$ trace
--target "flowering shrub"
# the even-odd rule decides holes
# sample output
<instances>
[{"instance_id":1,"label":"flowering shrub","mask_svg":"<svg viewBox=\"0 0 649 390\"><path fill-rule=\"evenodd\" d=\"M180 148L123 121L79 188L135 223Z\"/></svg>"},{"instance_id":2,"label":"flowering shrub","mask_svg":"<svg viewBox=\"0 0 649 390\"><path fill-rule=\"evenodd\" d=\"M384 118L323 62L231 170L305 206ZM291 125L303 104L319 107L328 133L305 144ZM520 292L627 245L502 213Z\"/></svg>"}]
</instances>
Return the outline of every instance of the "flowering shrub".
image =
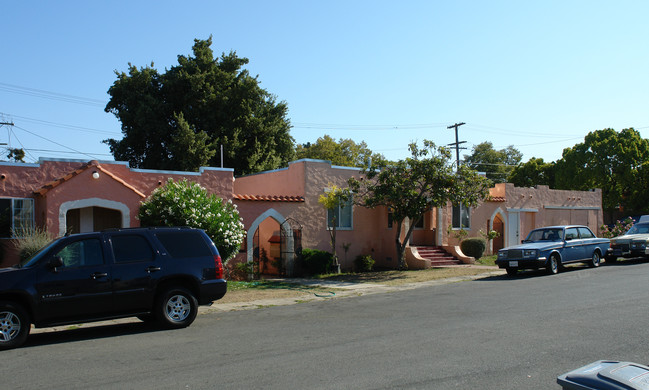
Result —
<instances>
[{"instance_id":1,"label":"flowering shrub","mask_svg":"<svg viewBox=\"0 0 649 390\"><path fill-rule=\"evenodd\" d=\"M238 252L245 235L245 229L236 207L230 200L226 202L212 194L198 184L184 180L176 182L170 179L165 185L156 189L140 206L138 217L142 226L186 226L203 229L215 243L224 262L232 258Z\"/></svg>"},{"instance_id":2,"label":"flowering shrub","mask_svg":"<svg viewBox=\"0 0 649 390\"><path fill-rule=\"evenodd\" d=\"M616 222L612 227L603 224L600 228L602 236L606 238L611 238L619 236L624 234L630 229L634 222L634 220L630 217L628 217L622 221L618 220Z\"/></svg>"}]
</instances>

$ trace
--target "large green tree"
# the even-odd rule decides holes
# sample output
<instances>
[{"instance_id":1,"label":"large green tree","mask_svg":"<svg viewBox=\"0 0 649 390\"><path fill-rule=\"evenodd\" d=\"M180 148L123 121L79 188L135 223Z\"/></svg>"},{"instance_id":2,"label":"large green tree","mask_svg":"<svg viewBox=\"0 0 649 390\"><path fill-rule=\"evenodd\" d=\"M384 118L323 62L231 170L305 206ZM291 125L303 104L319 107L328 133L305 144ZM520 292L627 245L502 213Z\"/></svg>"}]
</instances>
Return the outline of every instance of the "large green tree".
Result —
<instances>
[{"instance_id":1,"label":"large green tree","mask_svg":"<svg viewBox=\"0 0 649 390\"><path fill-rule=\"evenodd\" d=\"M318 138L315 143L298 144L296 148L296 158L300 159L305 158L326 160L331 161L333 165L352 167L366 167L374 163L379 163L386 158L381 154L372 152L364 141L357 143L351 139L341 139L337 142L333 138L328 135Z\"/></svg>"},{"instance_id":2,"label":"large green tree","mask_svg":"<svg viewBox=\"0 0 649 390\"><path fill-rule=\"evenodd\" d=\"M426 212L434 207L444 207L450 202L456 205L475 206L488 196L490 181L466 165L455 168L452 159L452 155L448 149L436 146L432 141L424 141L424 145L421 149L414 143L410 144L411 157L381 167L373 166L363 171L366 176L365 180L349 179L349 186L353 190L355 203L370 208L384 206L391 209L396 226L395 233L395 243L399 269L406 269L405 248L415 226ZM411 223L402 238L402 228L407 217Z\"/></svg>"},{"instance_id":3,"label":"large green tree","mask_svg":"<svg viewBox=\"0 0 649 390\"><path fill-rule=\"evenodd\" d=\"M616 210L620 210L627 214L644 214L649 213L649 204L647 200L647 171L649 159L649 141L645 139L633 128L625 129L619 132L609 128L591 132L585 137L584 142L563 150L562 158L556 162L555 181L556 188L563 189L586 190L596 188L602 188L603 206L604 210L612 213Z\"/></svg>"},{"instance_id":4,"label":"large green tree","mask_svg":"<svg viewBox=\"0 0 649 390\"><path fill-rule=\"evenodd\" d=\"M506 182L509 175L512 171L520 162L522 158L522 153L516 149L511 145L504 149L496 150L491 142L483 142L474 146L471 154L464 159L464 163L470 167L481 172L485 172L487 177L496 183L501 183Z\"/></svg>"},{"instance_id":5,"label":"large green tree","mask_svg":"<svg viewBox=\"0 0 649 390\"><path fill-rule=\"evenodd\" d=\"M215 59L211 48L212 38L205 40L196 39L192 49L194 55L178 56L178 64L160 74L152 65L139 68L129 63L128 73L116 71L117 79L108 91L110 98L105 110L115 115L121 122L123 136L122 140L104 139L115 159L128 161L132 166L141 168L181 170L196 170L201 166L220 166L222 145L224 166L234 168L236 174L246 174L281 167L294 158L294 141L290 134L290 123L287 117L288 108L285 102L277 102L275 97L259 85L258 77L253 77L243 68L248 62L248 58L239 58L234 51Z\"/></svg>"},{"instance_id":6,"label":"large green tree","mask_svg":"<svg viewBox=\"0 0 649 390\"><path fill-rule=\"evenodd\" d=\"M519 187L533 187L537 185L547 185L554 188L555 178L555 163L553 162L546 163L542 158L537 158L533 157L525 163L520 164L513 169L507 181Z\"/></svg>"}]
</instances>

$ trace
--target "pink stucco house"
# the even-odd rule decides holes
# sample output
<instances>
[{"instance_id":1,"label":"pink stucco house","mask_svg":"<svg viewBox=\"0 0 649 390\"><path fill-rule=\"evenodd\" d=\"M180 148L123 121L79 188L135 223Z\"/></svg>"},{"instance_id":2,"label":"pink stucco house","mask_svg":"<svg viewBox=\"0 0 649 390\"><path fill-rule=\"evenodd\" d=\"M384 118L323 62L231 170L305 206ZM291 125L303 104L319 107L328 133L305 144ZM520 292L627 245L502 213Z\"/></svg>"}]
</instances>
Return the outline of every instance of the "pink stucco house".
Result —
<instances>
[{"instance_id":1,"label":"pink stucco house","mask_svg":"<svg viewBox=\"0 0 649 390\"><path fill-rule=\"evenodd\" d=\"M328 213L336 213L338 253L343 269L352 269L354 258L359 255L372 255L380 267L396 267L393 228L386 208L368 209L348 203L338 210L327 211L318 202L318 197L334 185L344 188L349 177L360 177L361 169L333 166L328 161L304 159L292 162L286 168L235 178L231 168L202 168L197 172L185 172L133 169L123 162L42 159L36 164L0 163L0 242L6 248L2 264L7 265L17 261L11 250L12 230L23 226L41 226L58 237L66 232L83 232L115 227L131 227L140 225L136 215L141 201L170 178L177 180L185 178L198 183L223 199L231 199L237 206L247 231L247 238L235 259L230 262L259 260L263 272L293 274L298 272L295 255L303 247L330 251ZM479 236L479 232L494 229L502 234L490 244L490 252L517 243L534 227L554 224L573 223L585 224L595 231L602 223L601 190L585 191L560 191L541 186L534 188L519 188L509 184L499 184L492 188L490 199L470 211L453 205L429 211L411 237L407 258L410 268L423 268L450 262L472 261L457 250L458 240L454 235L461 227L471 236Z\"/></svg>"}]
</instances>

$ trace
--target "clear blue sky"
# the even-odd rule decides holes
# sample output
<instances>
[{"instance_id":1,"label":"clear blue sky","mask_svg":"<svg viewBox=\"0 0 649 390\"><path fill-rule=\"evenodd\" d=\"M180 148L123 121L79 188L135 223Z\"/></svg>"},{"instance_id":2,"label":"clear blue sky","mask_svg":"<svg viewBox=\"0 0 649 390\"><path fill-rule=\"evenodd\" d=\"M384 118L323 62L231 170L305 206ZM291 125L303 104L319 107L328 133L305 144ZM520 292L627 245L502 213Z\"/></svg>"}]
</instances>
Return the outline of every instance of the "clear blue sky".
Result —
<instances>
[{"instance_id":1,"label":"clear blue sky","mask_svg":"<svg viewBox=\"0 0 649 390\"><path fill-rule=\"evenodd\" d=\"M442 146L455 141L454 131L446 128L457 122L465 122L458 133L470 152L472 146L488 140L498 149L512 145L523 153L523 161L536 156L551 162L560 158L563 149L582 141L587 132L610 127L619 131L632 126L649 138L649 1L536 1L302 1L48 1L23 1L3 1L0 28L0 121L13 121L15 128L0 127L0 142L27 149L27 162L43 157L112 160L109 150L100 140L121 137L119 121L103 110L108 99L107 91L116 78L114 71L126 71L129 62L139 67L153 63L160 72L176 64L178 55L190 55L194 38L206 39L212 34L215 55L232 50L251 61L246 68L261 81L261 86L288 104L293 136L297 143L313 142L323 135L365 141L372 150L394 160L408 156L407 145L412 141L429 139Z\"/></svg>"}]
</instances>

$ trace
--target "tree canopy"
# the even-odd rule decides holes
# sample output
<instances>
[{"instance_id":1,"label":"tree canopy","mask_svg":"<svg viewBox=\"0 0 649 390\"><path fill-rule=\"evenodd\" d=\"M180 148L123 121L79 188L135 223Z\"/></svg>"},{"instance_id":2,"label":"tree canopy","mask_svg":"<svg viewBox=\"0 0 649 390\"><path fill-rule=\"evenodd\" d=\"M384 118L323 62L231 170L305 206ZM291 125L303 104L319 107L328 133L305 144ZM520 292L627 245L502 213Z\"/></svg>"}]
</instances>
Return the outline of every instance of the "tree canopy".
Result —
<instances>
[{"instance_id":1,"label":"tree canopy","mask_svg":"<svg viewBox=\"0 0 649 390\"><path fill-rule=\"evenodd\" d=\"M405 259L405 248L415 226L425 213L433 207L445 207L449 202L468 207L474 206L487 197L491 182L466 165L461 165L456 171L449 149L437 146L431 141L424 141L424 147L420 148L414 143L410 144L411 157L381 167L373 166L363 171L366 177L364 180L350 179L349 184L355 195L355 203L370 208L384 206L391 209L396 226L395 239L396 251L400 269L408 268ZM407 217L411 222L403 238L401 236L403 222Z\"/></svg>"},{"instance_id":2,"label":"tree canopy","mask_svg":"<svg viewBox=\"0 0 649 390\"><path fill-rule=\"evenodd\" d=\"M471 154L464 159L464 163L470 167L481 172L485 172L487 177L496 183L502 183L506 182L508 177L512 171L520 162L522 158L522 153L510 145L506 149L496 150L491 142L483 142L474 146Z\"/></svg>"},{"instance_id":3,"label":"tree canopy","mask_svg":"<svg viewBox=\"0 0 649 390\"><path fill-rule=\"evenodd\" d=\"M352 167L366 167L374 163L379 163L385 160L384 156L380 154L372 152L364 141L357 143L351 139L341 139L337 142L328 135L319 138L315 143L298 144L296 147L296 158L301 159L305 158L326 160L331 161L333 165Z\"/></svg>"},{"instance_id":4,"label":"tree canopy","mask_svg":"<svg viewBox=\"0 0 649 390\"><path fill-rule=\"evenodd\" d=\"M236 174L246 174L281 167L294 158L294 141L289 132L290 123L287 117L288 108L285 102L277 102L275 97L259 85L258 76L253 77L242 67L248 63L248 58L239 58L235 52L223 53L220 58L214 58L211 48L212 37L206 40L196 39L192 48L193 56L178 56L178 64L160 74L152 65L139 68L129 63L128 73L116 71L117 79L108 91L110 98L105 110L115 115L121 122L123 136L122 140L110 139L104 140L116 160L128 161L133 167L142 168L180 170L196 170L201 166L220 166L222 144L224 166L234 168Z\"/></svg>"},{"instance_id":5,"label":"tree canopy","mask_svg":"<svg viewBox=\"0 0 649 390\"><path fill-rule=\"evenodd\" d=\"M519 187L533 187L537 185L546 185L554 187L555 177L554 162L547 163L541 158L532 157L531 159L524 163L520 164L513 169L507 181Z\"/></svg>"},{"instance_id":6,"label":"tree canopy","mask_svg":"<svg viewBox=\"0 0 649 390\"><path fill-rule=\"evenodd\" d=\"M547 163L540 159L533 158L515 168L508 180L518 186L534 186L539 184L548 185L553 189L579 190L602 189L602 198L605 220L612 220L626 215L649 214L649 204L646 200L646 189L649 185L649 140L642 138L639 132L630 127L619 132L613 129L608 128L591 132L585 137L583 142L563 150L562 158L554 162Z\"/></svg>"},{"instance_id":7,"label":"tree canopy","mask_svg":"<svg viewBox=\"0 0 649 390\"><path fill-rule=\"evenodd\" d=\"M628 214L649 212L649 205L646 200L646 190L649 183L649 141L643 138L634 128L624 129L620 132L608 128L591 132L586 136L583 143L577 144L571 148L564 149L562 158L555 163L555 188L560 189L588 190L595 188L602 188L603 208L608 211L623 210Z\"/></svg>"}]
</instances>

